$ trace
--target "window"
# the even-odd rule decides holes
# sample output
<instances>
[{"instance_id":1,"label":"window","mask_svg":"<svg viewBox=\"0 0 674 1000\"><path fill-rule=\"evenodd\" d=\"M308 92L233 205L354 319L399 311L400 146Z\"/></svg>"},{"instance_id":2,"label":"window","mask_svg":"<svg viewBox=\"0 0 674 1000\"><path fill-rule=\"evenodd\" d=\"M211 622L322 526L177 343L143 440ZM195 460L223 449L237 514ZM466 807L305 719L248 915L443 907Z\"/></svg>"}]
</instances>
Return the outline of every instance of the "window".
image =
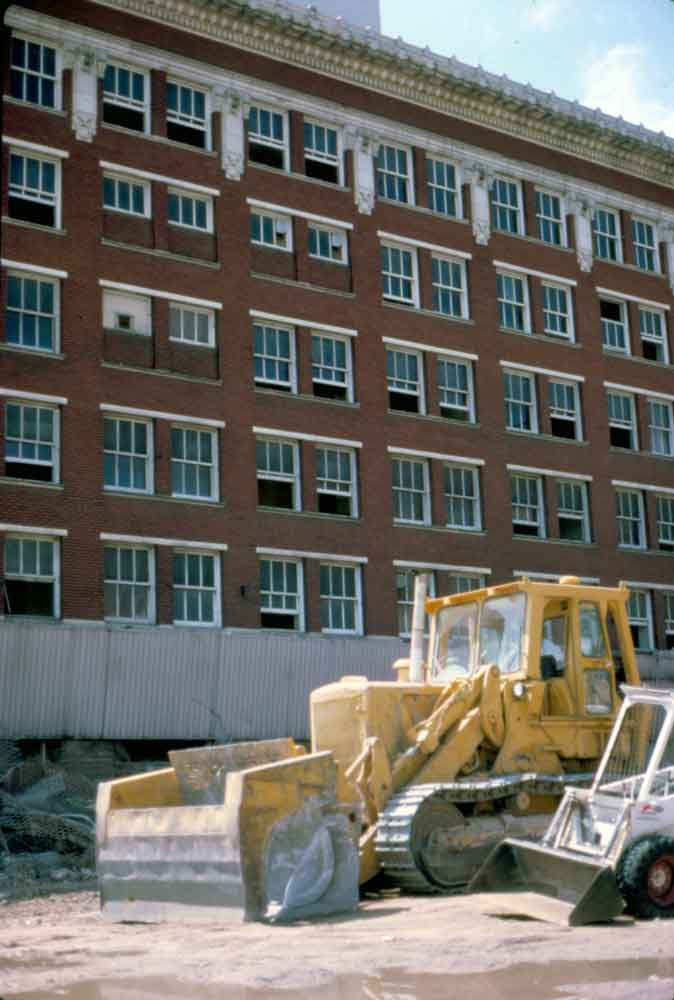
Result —
<instances>
[{"instance_id":1,"label":"window","mask_svg":"<svg viewBox=\"0 0 674 1000\"><path fill-rule=\"evenodd\" d=\"M656 499L656 517L658 546L660 550L674 552L674 497L658 496Z\"/></svg>"},{"instance_id":2,"label":"window","mask_svg":"<svg viewBox=\"0 0 674 1000\"><path fill-rule=\"evenodd\" d=\"M405 523L429 525L431 521L430 482L428 462L424 460L400 458L393 458L391 466L392 472L392 480L394 520Z\"/></svg>"},{"instance_id":3,"label":"window","mask_svg":"<svg viewBox=\"0 0 674 1000\"><path fill-rule=\"evenodd\" d=\"M597 257L608 261L621 262L622 258L619 221L618 213L607 209L598 209L593 216L594 251Z\"/></svg>"},{"instance_id":4,"label":"window","mask_svg":"<svg viewBox=\"0 0 674 1000\"><path fill-rule=\"evenodd\" d=\"M459 318L468 318L465 272L465 265L463 261L432 256L433 309L441 314Z\"/></svg>"},{"instance_id":5,"label":"window","mask_svg":"<svg viewBox=\"0 0 674 1000\"><path fill-rule=\"evenodd\" d=\"M355 566L321 563L319 572L320 578L320 616L322 632L361 634L363 630L360 588L360 568Z\"/></svg>"},{"instance_id":6,"label":"window","mask_svg":"<svg viewBox=\"0 0 674 1000\"><path fill-rule=\"evenodd\" d=\"M173 624L205 626L219 626L221 621L220 600L219 559L214 555L189 551L183 552L176 551L173 555Z\"/></svg>"},{"instance_id":7,"label":"window","mask_svg":"<svg viewBox=\"0 0 674 1000\"><path fill-rule=\"evenodd\" d=\"M35 480L47 482L59 482L59 420L58 411L47 407L8 401L5 410L5 476L13 478Z\"/></svg>"},{"instance_id":8,"label":"window","mask_svg":"<svg viewBox=\"0 0 674 1000\"><path fill-rule=\"evenodd\" d=\"M605 349L626 354L630 354L629 334L626 303L622 301L600 299L600 309L602 332L602 340Z\"/></svg>"},{"instance_id":9,"label":"window","mask_svg":"<svg viewBox=\"0 0 674 1000\"><path fill-rule=\"evenodd\" d=\"M313 394L318 397L353 402L353 385L351 359L351 345L348 339L325 334L312 333L311 342L312 378Z\"/></svg>"},{"instance_id":10,"label":"window","mask_svg":"<svg viewBox=\"0 0 674 1000\"><path fill-rule=\"evenodd\" d=\"M57 617L59 613L59 544L51 540L39 538L6 536L4 548L4 574L5 610L8 615L21 615Z\"/></svg>"},{"instance_id":11,"label":"window","mask_svg":"<svg viewBox=\"0 0 674 1000\"><path fill-rule=\"evenodd\" d=\"M671 403L649 399L647 402L649 419L650 449L653 454L665 456L674 456L674 424L673 407Z\"/></svg>"},{"instance_id":12,"label":"window","mask_svg":"<svg viewBox=\"0 0 674 1000\"><path fill-rule=\"evenodd\" d=\"M499 317L499 323L502 328L519 332L531 332L529 313L528 290L526 284L526 279L512 275L497 273L497 294Z\"/></svg>"},{"instance_id":13,"label":"window","mask_svg":"<svg viewBox=\"0 0 674 1000\"><path fill-rule=\"evenodd\" d=\"M149 184L137 182L119 177L105 174L103 180L103 204L106 209L141 216L150 217L150 191Z\"/></svg>"},{"instance_id":14,"label":"window","mask_svg":"<svg viewBox=\"0 0 674 1000\"><path fill-rule=\"evenodd\" d=\"M215 343L215 321L213 311L174 303L169 304L169 336L172 341L195 346L213 347Z\"/></svg>"},{"instance_id":15,"label":"window","mask_svg":"<svg viewBox=\"0 0 674 1000\"><path fill-rule=\"evenodd\" d=\"M616 490L616 497L618 536L618 547L635 548L642 549L646 547L645 514L642 494L638 491L624 490Z\"/></svg>"},{"instance_id":16,"label":"window","mask_svg":"<svg viewBox=\"0 0 674 1000\"><path fill-rule=\"evenodd\" d=\"M638 441L635 400L633 396L623 393L607 392L610 443L613 447L638 450Z\"/></svg>"},{"instance_id":17,"label":"window","mask_svg":"<svg viewBox=\"0 0 674 1000\"><path fill-rule=\"evenodd\" d=\"M347 235L345 230L309 225L308 233L309 245L309 255L319 259L342 264L348 264Z\"/></svg>"},{"instance_id":18,"label":"window","mask_svg":"<svg viewBox=\"0 0 674 1000\"><path fill-rule=\"evenodd\" d=\"M57 351L58 347L59 285L57 281L10 272L7 277L6 341L10 344L31 350Z\"/></svg>"},{"instance_id":19,"label":"window","mask_svg":"<svg viewBox=\"0 0 674 1000\"><path fill-rule=\"evenodd\" d=\"M647 271L658 272L659 266L657 243L655 227L650 223L640 219L632 218L632 236L636 266Z\"/></svg>"},{"instance_id":20,"label":"window","mask_svg":"<svg viewBox=\"0 0 674 1000\"><path fill-rule=\"evenodd\" d=\"M168 80L166 88L167 124L167 138L203 149L209 149L209 144L206 114L206 94L202 91L189 86Z\"/></svg>"},{"instance_id":21,"label":"window","mask_svg":"<svg viewBox=\"0 0 674 1000\"><path fill-rule=\"evenodd\" d=\"M45 44L13 35L11 43L10 94L16 99L49 108L60 108L61 102L56 50Z\"/></svg>"},{"instance_id":22,"label":"window","mask_svg":"<svg viewBox=\"0 0 674 1000\"><path fill-rule=\"evenodd\" d=\"M322 513L350 517L358 517L356 482L356 458L353 451L336 447L318 446L316 450L316 484L318 511Z\"/></svg>"},{"instance_id":23,"label":"window","mask_svg":"<svg viewBox=\"0 0 674 1000\"><path fill-rule=\"evenodd\" d=\"M651 595L648 591L638 590L631 590L627 606L628 621L635 649L639 651L648 651L653 649L654 643Z\"/></svg>"},{"instance_id":24,"label":"window","mask_svg":"<svg viewBox=\"0 0 674 1000\"><path fill-rule=\"evenodd\" d=\"M341 160L338 133L336 129L311 120L304 120L304 159L305 175L335 184L341 184Z\"/></svg>"},{"instance_id":25,"label":"window","mask_svg":"<svg viewBox=\"0 0 674 1000\"><path fill-rule=\"evenodd\" d=\"M248 153L250 161L283 170L288 168L287 128L285 114L260 106L250 106L248 121Z\"/></svg>"},{"instance_id":26,"label":"window","mask_svg":"<svg viewBox=\"0 0 674 1000\"><path fill-rule=\"evenodd\" d=\"M415 579L419 573L427 573L427 597L434 597L436 591L434 574L421 568L419 570L409 569L398 569L396 573L396 595L398 630L398 634L403 637L411 635L413 612ZM425 615L425 632L428 628L428 619Z\"/></svg>"},{"instance_id":27,"label":"window","mask_svg":"<svg viewBox=\"0 0 674 1000\"><path fill-rule=\"evenodd\" d=\"M437 213L456 218L459 214L458 208L459 199L456 171L454 165L444 160L426 157L426 171L429 209Z\"/></svg>"},{"instance_id":28,"label":"window","mask_svg":"<svg viewBox=\"0 0 674 1000\"><path fill-rule=\"evenodd\" d=\"M301 510L299 466L299 449L295 442L276 439L256 439L256 459L258 490L258 505L293 510Z\"/></svg>"},{"instance_id":29,"label":"window","mask_svg":"<svg viewBox=\"0 0 674 1000\"><path fill-rule=\"evenodd\" d=\"M665 363L669 363L664 313L643 307L639 307L639 322L643 356L649 360Z\"/></svg>"},{"instance_id":30,"label":"window","mask_svg":"<svg viewBox=\"0 0 674 1000\"><path fill-rule=\"evenodd\" d=\"M542 481L541 477L518 475L511 475L511 486L513 534L537 537L545 537L545 530Z\"/></svg>"},{"instance_id":31,"label":"window","mask_svg":"<svg viewBox=\"0 0 674 1000\"><path fill-rule=\"evenodd\" d=\"M9 199L8 205L9 217L15 219L55 228L60 227L60 163L39 156L10 152Z\"/></svg>"},{"instance_id":32,"label":"window","mask_svg":"<svg viewBox=\"0 0 674 1000\"><path fill-rule=\"evenodd\" d=\"M413 204L413 191L410 170L411 157L409 150L399 147L381 144L379 150L376 163L377 177L377 191L379 197L407 204Z\"/></svg>"},{"instance_id":33,"label":"window","mask_svg":"<svg viewBox=\"0 0 674 1000\"><path fill-rule=\"evenodd\" d=\"M286 251L292 251L292 226L291 219L285 216L281 216L266 212L255 211L251 213L251 240L253 244L280 249Z\"/></svg>"},{"instance_id":34,"label":"window","mask_svg":"<svg viewBox=\"0 0 674 1000\"><path fill-rule=\"evenodd\" d=\"M103 296L103 325L106 330L114 330L120 332L148 336L152 335L152 306L150 297L104 289Z\"/></svg>"},{"instance_id":35,"label":"window","mask_svg":"<svg viewBox=\"0 0 674 1000\"><path fill-rule=\"evenodd\" d=\"M182 427L171 427L171 492L174 497L180 497L205 500L218 500L218 492L217 432L210 430Z\"/></svg>"},{"instance_id":36,"label":"window","mask_svg":"<svg viewBox=\"0 0 674 1000\"><path fill-rule=\"evenodd\" d=\"M294 331L290 328L254 323L253 328L254 350L254 376L255 384L267 388L272 388L293 393L297 391L295 354Z\"/></svg>"},{"instance_id":37,"label":"window","mask_svg":"<svg viewBox=\"0 0 674 1000\"><path fill-rule=\"evenodd\" d=\"M302 563L298 561L275 559L260 559L260 623L262 628L284 629L298 631L304 631L303 570Z\"/></svg>"},{"instance_id":38,"label":"window","mask_svg":"<svg viewBox=\"0 0 674 1000\"><path fill-rule=\"evenodd\" d=\"M453 465L444 465L444 490L446 513L446 526L464 530L481 530L481 521L479 487L479 475L476 468Z\"/></svg>"},{"instance_id":39,"label":"window","mask_svg":"<svg viewBox=\"0 0 674 1000\"><path fill-rule=\"evenodd\" d=\"M148 131L149 80L146 73L132 70L121 65L109 64L105 67L103 86L103 122L142 132Z\"/></svg>"},{"instance_id":40,"label":"window","mask_svg":"<svg viewBox=\"0 0 674 1000\"><path fill-rule=\"evenodd\" d=\"M148 623L154 621L155 612L154 575L154 562L152 550L146 548L136 547L104 546L104 612L106 620L141 623Z\"/></svg>"},{"instance_id":41,"label":"window","mask_svg":"<svg viewBox=\"0 0 674 1000\"><path fill-rule=\"evenodd\" d=\"M448 594L458 594L480 589L485 586L485 580L483 576L464 574L466 573L450 573L448 577Z\"/></svg>"},{"instance_id":42,"label":"window","mask_svg":"<svg viewBox=\"0 0 674 1000\"><path fill-rule=\"evenodd\" d=\"M542 190L535 190L537 233L538 238L547 243L558 246L565 246L564 231L564 224L560 197Z\"/></svg>"},{"instance_id":43,"label":"window","mask_svg":"<svg viewBox=\"0 0 674 1000\"><path fill-rule=\"evenodd\" d=\"M556 437L573 440L582 440L582 425L580 399L578 384L574 382L567 382L551 379L548 384L549 396L549 406L551 434Z\"/></svg>"},{"instance_id":44,"label":"window","mask_svg":"<svg viewBox=\"0 0 674 1000\"><path fill-rule=\"evenodd\" d=\"M669 650L674 648L674 592L670 593L665 593L664 597L665 607L665 617L664 621L665 629L665 648Z\"/></svg>"},{"instance_id":45,"label":"window","mask_svg":"<svg viewBox=\"0 0 674 1000\"><path fill-rule=\"evenodd\" d=\"M387 348L386 353L388 396L390 409L415 413L425 413L421 355L416 352L407 351L399 349Z\"/></svg>"},{"instance_id":46,"label":"window","mask_svg":"<svg viewBox=\"0 0 674 1000\"><path fill-rule=\"evenodd\" d=\"M106 489L133 492L152 493L154 488L153 479L153 461L152 426L150 422L138 420L104 417L104 485Z\"/></svg>"},{"instance_id":47,"label":"window","mask_svg":"<svg viewBox=\"0 0 674 1000\"><path fill-rule=\"evenodd\" d=\"M573 315L571 305L571 292L566 287L542 283L544 333L553 336L573 341L574 335Z\"/></svg>"},{"instance_id":48,"label":"window","mask_svg":"<svg viewBox=\"0 0 674 1000\"><path fill-rule=\"evenodd\" d=\"M416 253L411 250L389 245L381 245L381 263L383 287L383 295L385 299L418 306L418 286Z\"/></svg>"},{"instance_id":49,"label":"window","mask_svg":"<svg viewBox=\"0 0 674 1000\"><path fill-rule=\"evenodd\" d=\"M211 198L203 198L185 194L177 190L168 190L168 222L184 227L209 232L213 232L213 204Z\"/></svg>"},{"instance_id":50,"label":"window","mask_svg":"<svg viewBox=\"0 0 674 1000\"><path fill-rule=\"evenodd\" d=\"M590 542L590 531L587 490L585 483L573 480L558 480L556 485L557 491L557 505L559 538L567 541Z\"/></svg>"},{"instance_id":51,"label":"window","mask_svg":"<svg viewBox=\"0 0 674 1000\"><path fill-rule=\"evenodd\" d=\"M439 403L442 416L448 419L474 422L475 416L472 365L467 362L460 362L438 357L437 362L437 383L439 395Z\"/></svg>"},{"instance_id":52,"label":"window","mask_svg":"<svg viewBox=\"0 0 674 1000\"><path fill-rule=\"evenodd\" d=\"M535 383L533 375L504 372L504 395L506 414L506 429L511 430L531 432L537 433L538 429Z\"/></svg>"},{"instance_id":53,"label":"window","mask_svg":"<svg viewBox=\"0 0 674 1000\"><path fill-rule=\"evenodd\" d=\"M523 234L523 222L521 208L520 186L517 182L504 178L496 178L491 189L491 216L493 229L512 234Z\"/></svg>"}]
</instances>

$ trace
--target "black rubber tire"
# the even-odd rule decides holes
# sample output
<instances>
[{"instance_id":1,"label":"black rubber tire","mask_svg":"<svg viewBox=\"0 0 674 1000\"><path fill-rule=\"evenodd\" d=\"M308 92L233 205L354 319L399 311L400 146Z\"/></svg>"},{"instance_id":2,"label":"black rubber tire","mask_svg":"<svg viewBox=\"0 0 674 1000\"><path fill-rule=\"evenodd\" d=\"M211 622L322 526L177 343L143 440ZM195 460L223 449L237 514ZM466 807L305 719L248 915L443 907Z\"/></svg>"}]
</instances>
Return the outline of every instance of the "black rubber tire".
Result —
<instances>
[{"instance_id":1,"label":"black rubber tire","mask_svg":"<svg viewBox=\"0 0 674 1000\"><path fill-rule=\"evenodd\" d=\"M645 834L633 841L625 850L619 860L616 870L616 878L619 889L625 900L627 912L644 919L663 918L674 918L674 837L660 834Z\"/></svg>"}]
</instances>

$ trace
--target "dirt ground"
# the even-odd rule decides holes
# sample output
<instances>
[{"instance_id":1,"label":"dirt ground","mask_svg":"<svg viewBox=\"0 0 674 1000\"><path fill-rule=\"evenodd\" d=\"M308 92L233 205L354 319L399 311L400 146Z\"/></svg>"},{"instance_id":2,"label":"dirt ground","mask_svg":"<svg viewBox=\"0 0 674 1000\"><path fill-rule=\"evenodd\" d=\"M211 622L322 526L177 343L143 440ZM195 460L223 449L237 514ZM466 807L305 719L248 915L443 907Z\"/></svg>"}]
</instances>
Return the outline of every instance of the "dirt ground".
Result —
<instances>
[{"instance_id":1,"label":"dirt ground","mask_svg":"<svg viewBox=\"0 0 674 1000\"><path fill-rule=\"evenodd\" d=\"M674 921L632 922L622 919L613 925L573 928L546 922L491 916L488 896L400 897L366 900L356 914L286 927L255 924L160 925L112 924L102 921L95 892L76 892L0 905L0 996L103 998L196 997L250 998L267 997L384 1000L445 997L533 1000L561 997L590 1000L625 998L663 1000L674 999ZM587 991L568 992L564 984L585 983Z\"/></svg>"}]
</instances>

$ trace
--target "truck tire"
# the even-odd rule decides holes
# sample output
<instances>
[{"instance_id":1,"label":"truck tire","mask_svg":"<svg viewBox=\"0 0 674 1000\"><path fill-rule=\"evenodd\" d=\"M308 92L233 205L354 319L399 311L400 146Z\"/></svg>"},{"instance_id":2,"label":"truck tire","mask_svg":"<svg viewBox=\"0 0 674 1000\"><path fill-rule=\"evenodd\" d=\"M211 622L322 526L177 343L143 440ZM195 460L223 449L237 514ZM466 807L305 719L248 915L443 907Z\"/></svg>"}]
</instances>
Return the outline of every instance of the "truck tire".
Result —
<instances>
[{"instance_id":1,"label":"truck tire","mask_svg":"<svg viewBox=\"0 0 674 1000\"><path fill-rule=\"evenodd\" d=\"M616 871L616 879L621 893L625 899L627 912L644 919L663 918L674 918L674 837L658 834L645 834L634 841L626 848L619 860Z\"/></svg>"}]
</instances>

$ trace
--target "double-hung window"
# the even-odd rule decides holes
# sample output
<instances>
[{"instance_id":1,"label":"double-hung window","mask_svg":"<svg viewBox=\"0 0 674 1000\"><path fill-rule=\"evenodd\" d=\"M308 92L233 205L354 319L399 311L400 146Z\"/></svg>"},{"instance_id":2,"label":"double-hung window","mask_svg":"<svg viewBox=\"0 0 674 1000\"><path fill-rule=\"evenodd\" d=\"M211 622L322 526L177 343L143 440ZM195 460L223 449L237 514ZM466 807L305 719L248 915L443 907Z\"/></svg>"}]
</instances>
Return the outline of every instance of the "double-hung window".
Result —
<instances>
[{"instance_id":1,"label":"double-hung window","mask_svg":"<svg viewBox=\"0 0 674 1000\"><path fill-rule=\"evenodd\" d=\"M424 459L411 459L400 457L393 457L391 461L394 520L403 523L426 525L431 524L430 479L428 461Z\"/></svg>"},{"instance_id":2,"label":"double-hung window","mask_svg":"<svg viewBox=\"0 0 674 1000\"><path fill-rule=\"evenodd\" d=\"M643 498L643 494L639 491L620 489L616 491L616 501L618 536L618 547L642 549L646 548L645 512Z\"/></svg>"},{"instance_id":3,"label":"double-hung window","mask_svg":"<svg viewBox=\"0 0 674 1000\"><path fill-rule=\"evenodd\" d=\"M651 399L647 400L649 422L650 444L650 449L653 454L670 457L674 456L674 416L672 403Z\"/></svg>"},{"instance_id":4,"label":"double-hung window","mask_svg":"<svg viewBox=\"0 0 674 1000\"><path fill-rule=\"evenodd\" d=\"M260 623L262 628L282 629L298 631L304 631L304 607L303 566L301 561L273 558L261 558L260 563Z\"/></svg>"},{"instance_id":5,"label":"double-hung window","mask_svg":"<svg viewBox=\"0 0 674 1000\"><path fill-rule=\"evenodd\" d=\"M668 592L664 594L665 612L664 622L665 630L665 648L669 650L674 649L674 592Z\"/></svg>"},{"instance_id":6,"label":"double-hung window","mask_svg":"<svg viewBox=\"0 0 674 1000\"><path fill-rule=\"evenodd\" d=\"M567 541L586 542L590 542L590 529L587 488L584 482L573 480L558 480L556 484L559 538Z\"/></svg>"},{"instance_id":7,"label":"double-hung window","mask_svg":"<svg viewBox=\"0 0 674 1000\"><path fill-rule=\"evenodd\" d=\"M656 230L653 224L637 218L632 218L632 236L636 266L646 271L655 272L659 271L659 263Z\"/></svg>"},{"instance_id":8,"label":"double-hung window","mask_svg":"<svg viewBox=\"0 0 674 1000\"><path fill-rule=\"evenodd\" d=\"M658 546L660 550L674 552L674 497L670 496L656 496L656 513L657 535Z\"/></svg>"},{"instance_id":9,"label":"double-hung window","mask_svg":"<svg viewBox=\"0 0 674 1000\"><path fill-rule=\"evenodd\" d=\"M131 492L152 493L154 489L153 474L153 443L152 424L147 421L124 418L104 417L104 487L108 490Z\"/></svg>"},{"instance_id":10,"label":"double-hung window","mask_svg":"<svg viewBox=\"0 0 674 1000\"><path fill-rule=\"evenodd\" d=\"M290 217L257 210L251 213L251 240L253 244L292 252L292 221Z\"/></svg>"},{"instance_id":11,"label":"double-hung window","mask_svg":"<svg viewBox=\"0 0 674 1000\"><path fill-rule=\"evenodd\" d=\"M631 589L627 607L627 616L634 646L637 651L648 651L654 649L654 637L651 595L649 591Z\"/></svg>"},{"instance_id":12,"label":"double-hung window","mask_svg":"<svg viewBox=\"0 0 674 1000\"><path fill-rule=\"evenodd\" d=\"M269 324L255 323L253 327L254 379L256 385L265 388L271 388L293 393L297 392L297 377L295 355L295 341L294 330L288 327Z\"/></svg>"},{"instance_id":13,"label":"double-hung window","mask_svg":"<svg viewBox=\"0 0 674 1000\"><path fill-rule=\"evenodd\" d=\"M201 553L189 550L173 552L173 624L199 626L219 626L221 622L220 579L220 563L218 555L210 553Z\"/></svg>"},{"instance_id":14,"label":"double-hung window","mask_svg":"<svg viewBox=\"0 0 674 1000\"><path fill-rule=\"evenodd\" d=\"M627 304L624 300L600 299L600 309L603 347L607 350L625 354L630 354L630 343L627 310Z\"/></svg>"},{"instance_id":15,"label":"double-hung window","mask_svg":"<svg viewBox=\"0 0 674 1000\"><path fill-rule=\"evenodd\" d=\"M419 352L397 349L388 347L386 351L387 381L388 391L389 409L423 414L425 410L422 357Z\"/></svg>"},{"instance_id":16,"label":"double-hung window","mask_svg":"<svg viewBox=\"0 0 674 1000\"><path fill-rule=\"evenodd\" d=\"M218 467L217 432L198 428L172 426L171 431L171 492L174 497L204 500L218 500Z\"/></svg>"},{"instance_id":17,"label":"double-hung window","mask_svg":"<svg viewBox=\"0 0 674 1000\"><path fill-rule=\"evenodd\" d=\"M170 340L178 343L203 347L213 347L215 343L215 319L213 310L184 305L177 303L169 303L169 334Z\"/></svg>"},{"instance_id":18,"label":"double-hung window","mask_svg":"<svg viewBox=\"0 0 674 1000\"><path fill-rule=\"evenodd\" d=\"M531 330L527 281L526 278L515 275L503 273L497 273L497 295L499 318L499 324L503 329L530 334Z\"/></svg>"},{"instance_id":19,"label":"double-hung window","mask_svg":"<svg viewBox=\"0 0 674 1000\"><path fill-rule=\"evenodd\" d=\"M449 419L474 423L475 415L472 366L470 362L457 361L438 356L437 361L437 382L441 415Z\"/></svg>"},{"instance_id":20,"label":"double-hung window","mask_svg":"<svg viewBox=\"0 0 674 1000\"><path fill-rule=\"evenodd\" d=\"M343 264L348 263L348 245L346 230L310 224L308 230L309 256L322 260Z\"/></svg>"},{"instance_id":21,"label":"double-hung window","mask_svg":"<svg viewBox=\"0 0 674 1000\"><path fill-rule=\"evenodd\" d=\"M669 356L666 333L665 317L662 311L640 306L638 310L640 333L643 357L647 359L665 364L669 362Z\"/></svg>"},{"instance_id":22,"label":"double-hung window","mask_svg":"<svg viewBox=\"0 0 674 1000\"><path fill-rule=\"evenodd\" d=\"M514 474L511 477L511 493L513 534L537 537L545 537L545 524L543 494L543 482L541 476L534 476Z\"/></svg>"},{"instance_id":23,"label":"double-hung window","mask_svg":"<svg viewBox=\"0 0 674 1000\"><path fill-rule=\"evenodd\" d=\"M634 450L638 450L638 438L635 400L633 396L625 393L608 392L607 397L610 443L612 447Z\"/></svg>"},{"instance_id":24,"label":"double-hung window","mask_svg":"<svg viewBox=\"0 0 674 1000\"><path fill-rule=\"evenodd\" d=\"M10 272L7 277L6 340L8 344L28 349L54 352L59 348L59 285L57 281L21 273Z\"/></svg>"},{"instance_id":25,"label":"double-hung window","mask_svg":"<svg viewBox=\"0 0 674 1000\"><path fill-rule=\"evenodd\" d=\"M152 301L150 296L145 296L105 289L103 293L103 324L105 329L144 336L152 336Z\"/></svg>"},{"instance_id":26,"label":"double-hung window","mask_svg":"<svg viewBox=\"0 0 674 1000\"><path fill-rule=\"evenodd\" d=\"M505 371L503 376L505 408L506 412L506 429L511 430L537 433L538 427L535 381L534 375Z\"/></svg>"},{"instance_id":27,"label":"double-hung window","mask_svg":"<svg viewBox=\"0 0 674 1000\"><path fill-rule=\"evenodd\" d=\"M59 617L60 553L58 542L45 538L8 535L5 539L4 550L4 572L5 614L12 615Z\"/></svg>"},{"instance_id":28,"label":"double-hung window","mask_svg":"<svg viewBox=\"0 0 674 1000\"><path fill-rule=\"evenodd\" d=\"M447 594L458 594L472 591L480 589L485 586L485 578L482 576L453 572L448 575L448 585Z\"/></svg>"},{"instance_id":29,"label":"double-hung window","mask_svg":"<svg viewBox=\"0 0 674 1000\"><path fill-rule=\"evenodd\" d=\"M154 554L152 549L138 546L106 546L104 548L104 613L106 620L130 623L152 623L155 618L155 585Z\"/></svg>"},{"instance_id":30,"label":"double-hung window","mask_svg":"<svg viewBox=\"0 0 674 1000\"><path fill-rule=\"evenodd\" d=\"M254 105L249 108L248 123L248 155L250 161L283 170L287 170L289 162L288 149L288 131L286 114L263 106Z\"/></svg>"},{"instance_id":31,"label":"double-hung window","mask_svg":"<svg viewBox=\"0 0 674 1000\"><path fill-rule=\"evenodd\" d=\"M572 305L572 294L570 289L564 286L542 283L544 333L553 336L573 341L574 337L574 329Z\"/></svg>"},{"instance_id":32,"label":"double-hung window","mask_svg":"<svg viewBox=\"0 0 674 1000\"><path fill-rule=\"evenodd\" d=\"M60 474L59 467L59 411L49 407L28 403L8 401L5 408L5 475L9 477L47 482L58 482Z\"/></svg>"},{"instance_id":33,"label":"double-hung window","mask_svg":"<svg viewBox=\"0 0 674 1000\"><path fill-rule=\"evenodd\" d=\"M362 634L363 626L360 567L333 563L321 563L319 569L320 609L321 631L328 633Z\"/></svg>"},{"instance_id":34,"label":"double-hung window","mask_svg":"<svg viewBox=\"0 0 674 1000\"><path fill-rule=\"evenodd\" d=\"M425 573L427 577L427 597L434 597L436 592L435 583L435 574L420 567L419 569L398 569L396 573L396 599L398 630L398 634L403 637L407 637L411 634L414 602L415 579L418 574ZM425 632L427 630L429 616L425 615Z\"/></svg>"},{"instance_id":35,"label":"double-hung window","mask_svg":"<svg viewBox=\"0 0 674 1000\"><path fill-rule=\"evenodd\" d=\"M318 512L349 517L358 517L356 477L356 456L352 450L325 445L316 447L316 485Z\"/></svg>"},{"instance_id":36,"label":"double-hung window","mask_svg":"<svg viewBox=\"0 0 674 1000\"><path fill-rule=\"evenodd\" d=\"M256 442L256 460L258 491L258 505L293 510L301 510L299 448L297 442L275 438L258 438Z\"/></svg>"},{"instance_id":37,"label":"double-hung window","mask_svg":"<svg viewBox=\"0 0 674 1000\"><path fill-rule=\"evenodd\" d=\"M377 191L379 197L405 204L413 204L414 198L411 171L411 153L407 148L381 144L379 150L376 163L377 177Z\"/></svg>"},{"instance_id":38,"label":"double-hung window","mask_svg":"<svg viewBox=\"0 0 674 1000\"><path fill-rule=\"evenodd\" d=\"M336 184L342 184L341 156L338 129L316 121L305 119L304 124L304 166L306 176Z\"/></svg>"},{"instance_id":39,"label":"double-hung window","mask_svg":"<svg viewBox=\"0 0 674 1000\"><path fill-rule=\"evenodd\" d=\"M446 525L452 528L464 530L480 530L481 526L480 498L479 489L479 473L475 467L446 464L444 468L444 489L446 520Z\"/></svg>"},{"instance_id":40,"label":"double-hung window","mask_svg":"<svg viewBox=\"0 0 674 1000\"><path fill-rule=\"evenodd\" d=\"M353 384L351 354L351 345L349 339L322 333L312 333L311 342L312 382L313 394L318 397L353 402Z\"/></svg>"},{"instance_id":41,"label":"double-hung window","mask_svg":"<svg viewBox=\"0 0 674 1000\"><path fill-rule=\"evenodd\" d=\"M146 72L135 70L125 66L110 63L105 66L103 85L103 122L141 132L149 132L149 77Z\"/></svg>"},{"instance_id":42,"label":"double-hung window","mask_svg":"<svg viewBox=\"0 0 674 1000\"><path fill-rule=\"evenodd\" d=\"M209 149L209 142L207 112L207 96L205 92L188 85L169 80L166 85L167 129L167 138L199 148Z\"/></svg>"},{"instance_id":43,"label":"double-hung window","mask_svg":"<svg viewBox=\"0 0 674 1000\"><path fill-rule=\"evenodd\" d=\"M103 205L106 210L112 210L127 214L149 217L151 213L150 185L146 182L142 182L116 175L104 174L103 181Z\"/></svg>"},{"instance_id":44,"label":"double-hung window","mask_svg":"<svg viewBox=\"0 0 674 1000\"><path fill-rule=\"evenodd\" d=\"M467 318L468 312L465 263L457 259L433 256L432 263L433 309L440 314L458 318Z\"/></svg>"},{"instance_id":45,"label":"double-hung window","mask_svg":"<svg viewBox=\"0 0 674 1000\"><path fill-rule=\"evenodd\" d=\"M10 68L10 93L13 98L43 107L57 109L61 107L60 69L56 49L41 42L23 38L15 35L11 41Z\"/></svg>"},{"instance_id":46,"label":"double-hung window","mask_svg":"<svg viewBox=\"0 0 674 1000\"><path fill-rule=\"evenodd\" d=\"M33 153L27 154L12 150L10 154L8 204L9 217L15 219L53 228L59 228L61 223L60 175L61 166L59 162Z\"/></svg>"},{"instance_id":47,"label":"double-hung window","mask_svg":"<svg viewBox=\"0 0 674 1000\"><path fill-rule=\"evenodd\" d=\"M605 209L597 209L592 217L595 256L601 259L614 262L622 262L622 251L620 233L619 216L616 211Z\"/></svg>"},{"instance_id":48,"label":"double-hung window","mask_svg":"<svg viewBox=\"0 0 674 1000\"><path fill-rule=\"evenodd\" d=\"M498 178L494 180L491 190L491 217L493 229L506 233L523 235L523 223L521 193L520 184L516 181L506 178Z\"/></svg>"},{"instance_id":49,"label":"double-hung window","mask_svg":"<svg viewBox=\"0 0 674 1000\"><path fill-rule=\"evenodd\" d=\"M193 195L179 189L169 189L168 196L168 222L176 225L205 232L213 232L213 205L212 198Z\"/></svg>"},{"instance_id":50,"label":"double-hung window","mask_svg":"<svg viewBox=\"0 0 674 1000\"><path fill-rule=\"evenodd\" d=\"M537 189L535 193L537 234L541 241L557 246L565 246L564 229L564 223L561 198L549 192Z\"/></svg>"},{"instance_id":51,"label":"double-hung window","mask_svg":"<svg viewBox=\"0 0 674 1000\"><path fill-rule=\"evenodd\" d=\"M385 244L381 244L381 267L384 299L415 306L419 305L417 266L416 250Z\"/></svg>"},{"instance_id":52,"label":"double-hung window","mask_svg":"<svg viewBox=\"0 0 674 1000\"><path fill-rule=\"evenodd\" d=\"M548 384L549 400L550 427L552 436L572 440L582 440L582 424L579 388L577 383L551 379Z\"/></svg>"},{"instance_id":53,"label":"double-hung window","mask_svg":"<svg viewBox=\"0 0 674 1000\"><path fill-rule=\"evenodd\" d=\"M457 217L459 213L459 190L456 169L453 164L445 160L427 157L426 164L427 189L428 193L428 207L436 213L451 217Z\"/></svg>"}]
</instances>

